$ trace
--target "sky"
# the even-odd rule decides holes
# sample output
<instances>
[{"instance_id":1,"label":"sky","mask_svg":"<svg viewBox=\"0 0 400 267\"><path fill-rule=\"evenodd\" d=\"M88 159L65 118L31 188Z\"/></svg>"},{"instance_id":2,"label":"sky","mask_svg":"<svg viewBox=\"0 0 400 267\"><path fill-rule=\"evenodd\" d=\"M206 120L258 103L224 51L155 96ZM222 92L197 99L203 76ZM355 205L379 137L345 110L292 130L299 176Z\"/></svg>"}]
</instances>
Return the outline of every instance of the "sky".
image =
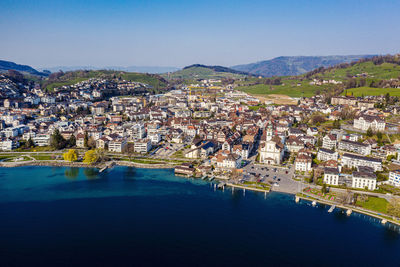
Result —
<instances>
[{"instance_id":1,"label":"sky","mask_svg":"<svg viewBox=\"0 0 400 267\"><path fill-rule=\"evenodd\" d=\"M400 0L281 0L277 1L259 0L202 0L198 1L184 0L127 1L117 0L71 0L67 1L57 0L0 0L0 59L38 67L71 66L168 66L181 67L196 63L229 66L264 60L279 56L318 55L391 54L400 53L400 23L398 19L400 8Z\"/></svg>"}]
</instances>

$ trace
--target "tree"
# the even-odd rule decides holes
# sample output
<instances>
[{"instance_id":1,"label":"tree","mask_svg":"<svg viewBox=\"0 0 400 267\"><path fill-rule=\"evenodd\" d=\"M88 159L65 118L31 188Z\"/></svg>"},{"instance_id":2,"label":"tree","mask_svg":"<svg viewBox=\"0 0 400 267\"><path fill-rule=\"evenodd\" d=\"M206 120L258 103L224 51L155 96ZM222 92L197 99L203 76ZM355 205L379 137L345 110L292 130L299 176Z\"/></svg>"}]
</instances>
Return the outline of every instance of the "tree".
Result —
<instances>
[{"instance_id":1,"label":"tree","mask_svg":"<svg viewBox=\"0 0 400 267\"><path fill-rule=\"evenodd\" d=\"M322 185L322 186L321 190L322 194L326 194L327 192L327 187L325 183Z\"/></svg>"},{"instance_id":2,"label":"tree","mask_svg":"<svg viewBox=\"0 0 400 267\"><path fill-rule=\"evenodd\" d=\"M388 206L388 213L394 216L399 217L400 217L400 199L398 198L392 198L389 203Z\"/></svg>"},{"instance_id":3,"label":"tree","mask_svg":"<svg viewBox=\"0 0 400 267\"><path fill-rule=\"evenodd\" d=\"M373 132L371 127L369 127L366 133L366 134L368 137L372 137L373 136Z\"/></svg>"},{"instance_id":4,"label":"tree","mask_svg":"<svg viewBox=\"0 0 400 267\"><path fill-rule=\"evenodd\" d=\"M381 141L383 136L381 132L380 131L376 133L378 141Z\"/></svg>"},{"instance_id":5,"label":"tree","mask_svg":"<svg viewBox=\"0 0 400 267\"><path fill-rule=\"evenodd\" d=\"M58 129L55 129L53 133L50 138L50 145L53 149L57 149L58 150L64 148L66 144L66 141L60 133Z\"/></svg>"},{"instance_id":6,"label":"tree","mask_svg":"<svg viewBox=\"0 0 400 267\"><path fill-rule=\"evenodd\" d=\"M77 161L78 157L78 155L75 149L69 149L67 153L66 151L63 155L63 157L65 161L69 161L72 162Z\"/></svg>"},{"instance_id":7,"label":"tree","mask_svg":"<svg viewBox=\"0 0 400 267\"><path fill-rule=\"evenodd\" d=\"M76 137L72 134L69 139L68 142L68 146L70 147L74 147L76 144Z\"/></svg>"},{"instance_id":8,"label":"tree","mask_svg":"<svg viewBox=\"0 0 400 267\"><path fill-rule=\"evenodd\" d=\"M92 164L97 162L98 160L99 159L97 154L95 150L89 150L85 153L84 157L83 162L88 164Z\"/></svg>"},{"instance_id":9,"label":"tree","mask_svg":"<svg viewBox=\"0 0 400 267\"><path fill-rule=\"evenodd\" d=\"M89 138L88 134L85 130L84 137L84 147L88 148L88 144Z\"/></svg>"},{"instance_id":10,"label":"tree","mask_svg":"<svg viewBox=\"0 0 400 267\"><path fill-rule=\"evenodd\" d=\"M25 145L27 147L25 148L30 148L35 146L35 145L31 137L29 137L29 138Z\"/></svg>"},{"instance_id":11,"label":"tree","mask_svg":"<svg viewBox=\"0 0 400 267\"><path fill-rule=\"evenodd\" d=\"M338 129L340 129L341 125L339 120L335 120L333 123L333 128Z\"/></svg>"}]
</instances>

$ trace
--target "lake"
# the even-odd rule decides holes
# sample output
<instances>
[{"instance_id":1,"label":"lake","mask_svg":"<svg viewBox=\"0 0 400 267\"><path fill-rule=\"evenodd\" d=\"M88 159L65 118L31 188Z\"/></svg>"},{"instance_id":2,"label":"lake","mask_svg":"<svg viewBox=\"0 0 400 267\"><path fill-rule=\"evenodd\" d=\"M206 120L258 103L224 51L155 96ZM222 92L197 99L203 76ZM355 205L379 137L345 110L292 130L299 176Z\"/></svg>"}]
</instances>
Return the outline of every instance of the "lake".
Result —
<instances>
[{"instance_id":1,"label":"lake","mask_svg":"<svg viewBox=\"0 0 400 267\"><path fill-rule=\"evenodd\" d=\"M139 169L127 167L116 167L99 174L96 169L60 167L36 167L0 168L0 266L217 266L400 266L400 236L398 228L389 224L384 226L376 219L354 213L350 217L338 209L331 213L327 212L328 207L321 205L314 207L308 202L295 203L293 195L277 193L264 194L240 190L215 190L210 182L173 176L173 169Z\"/></svg>"}]
</instances>

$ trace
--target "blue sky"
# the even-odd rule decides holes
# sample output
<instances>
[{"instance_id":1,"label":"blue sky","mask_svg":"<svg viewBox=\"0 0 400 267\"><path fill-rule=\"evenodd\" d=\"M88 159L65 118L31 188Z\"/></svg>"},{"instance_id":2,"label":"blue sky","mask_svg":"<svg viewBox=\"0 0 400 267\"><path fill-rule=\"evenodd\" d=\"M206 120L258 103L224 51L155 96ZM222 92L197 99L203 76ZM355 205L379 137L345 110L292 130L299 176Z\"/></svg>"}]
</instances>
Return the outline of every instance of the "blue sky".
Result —
<instances>
[{"instance_id":1,"label":"blue sky","mask_svg":"<svg viewBox=\"0 0 400 267\"><path fill-rule=\"evenodd\" d=\"M331 55L400 53L400 23L398 19L400 8L400 1L344 0L306 0L252 1L237 0L221 1L216 0L186 1L171 0L167 1L130 1L114 0L110 1L74 0L67 1L55 0L48 1L0 0L0 26L1 30L0 49L0 59L13 61L38 67L90 65L95 66L183 66L196 63L231 66L237 64L248 63L285 55Z\"/></svg>"}]
</instances>

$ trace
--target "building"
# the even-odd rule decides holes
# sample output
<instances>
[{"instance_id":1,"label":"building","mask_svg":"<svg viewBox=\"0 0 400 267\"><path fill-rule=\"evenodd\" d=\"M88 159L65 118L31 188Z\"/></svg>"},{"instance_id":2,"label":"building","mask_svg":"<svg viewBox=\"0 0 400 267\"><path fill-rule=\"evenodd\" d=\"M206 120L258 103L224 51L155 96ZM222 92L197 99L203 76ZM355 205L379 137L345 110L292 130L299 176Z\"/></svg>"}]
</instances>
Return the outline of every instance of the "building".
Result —
<instances>
[{"instance_id":1,"label":"building","mask_svg":"<svg viewBox=\"0 0 400 267\"><path fill-rule=\"evenodd\" d=\"M338 149L356 153L363 155L367 155L371 154L371 146L367 144L361 143L356 142L348 140L343 140L338 143Z\"/></svg>"},{"instance_id":2,"label":"building","mask_svg":"<svg viewBox=\"0 0 400 267\"><path fill-rule=\"evenodd\" d=\"M395 171L390 171L389 176L389 184L393 186L400 187L400 170L393 170Z\"/></svg>"},{"instance_id":3,"label":"building","mask_svg":"<svg viewBox=\"0 0 400 267\"><path fill-rule=\"evenodd\" d=\"M382 163L381 159L379 159L367 157L356 155L346 153L341 157L341 162L342 166L347 166L351 168L353 167L357 168L360 166L364 166L373 168L374 171L381 171L382 169Z\"/></svg>"},{"instance_id":4,"label":"building","mask_svg":"<svg viewBox=\"0 0 400 267\"><path fill-rule=\"evenodd\" d=\"M108 150L112 152L116 152L120 153L124 152L127 145L127 141L126 138L119 138L111 140L108 144Z\"/></svg>"},{"instance_id":5,"label":"building","mask_svg":"<svg viewBox=\"0 0 400 267\"><path fill-rule=\"evenodd\" d=\"M311 157L307 155L301 154L296 159L294 163L295 167L295 170L298 171L310 172L312 168L311 169L312 163L312 159Z\"/></svg>"},{"instance_id":6,"label":"building","mask_svg":"<svg viewBox=\"0 0 400 267\"><path fill-rule=\"evenodd\" d=\"M333 185L338 186L339 184L339 172L337 168L326 168L325 167L324 172L323 182L328 185Z\"/></svg>"},{"instance_id":7,"label":"building","mask_svg":"<svg viewBox=\"0 0 400 267\"><path fill-rule=\"evenodd\" d=\"M268 141L266 141L264 145L260 147L260 163L270 164L274 164L279 165L283 159L284 153L283 145L282 144L272 140Z\"/></svg>"},{"instance_id":8,"label":"building","mask_svg":"<svg viewBox=\"0 0 400 267\"><path fill-rule=\"evenodd\" d=\"M337 161L338 159L338 152L336 152L333 150L326 149L324 148L320 148L317 154L317 159L321 161L326 161L333 160Z\"/></svg>"},{"instance_id":9,"label":"building","mask_svg":"<svg viewBox=\"0 0 400 267\"><path fill-rule=\"evenodd\" d=\"M322 147L326 149L333 149L335 148L337 143L337 139L335 135L330 134L323 136L323 142Z\"/></svg>"},{"instance_id":10,"label":"building","mask_svg":"<svg viewBox=\"0 0 400 267\"><path fill-rule=\"evenodd\" d=\"M374 173L366 172L353 172L352 176L352 187L355 188L359 188L363 189L367 188L369 190L375 190L376 188L376 181L377 179L375 174Z\"/></svg>"},{"instance_id":11,"label":"building","mask_svg":"<svg viewBox=\"0 0 400 267\"><path fill-rule=\"evenodd\" d=\"M36 134L32 139L32 140L36 146L46 146L50 145L50 134Z\"/></svg>"},{"instance_id":12,"label":"building","mask_svg":"<svg viewBox=\"0 0 400 267\"><path fill-rule=\"evenodd\" d=\"M376 116L362 115L357 118L354 119L353 126L354 128L366 131L370 128L374 131L379 131L383 132L385 130L385 126L386 124L384 120Z\"/></svg>"},{"instance_id":13,"label":"building","mask_svg":"<svg viewBox=\"0 0 400 267\"><path fill-rule=\"evenodd\" d=\"M148 153L151 149L152 148L151 141L148 139L141 139L143 140L136 141L134 144L134 151L138 153Z\"/></svg>"}]
</instances>

